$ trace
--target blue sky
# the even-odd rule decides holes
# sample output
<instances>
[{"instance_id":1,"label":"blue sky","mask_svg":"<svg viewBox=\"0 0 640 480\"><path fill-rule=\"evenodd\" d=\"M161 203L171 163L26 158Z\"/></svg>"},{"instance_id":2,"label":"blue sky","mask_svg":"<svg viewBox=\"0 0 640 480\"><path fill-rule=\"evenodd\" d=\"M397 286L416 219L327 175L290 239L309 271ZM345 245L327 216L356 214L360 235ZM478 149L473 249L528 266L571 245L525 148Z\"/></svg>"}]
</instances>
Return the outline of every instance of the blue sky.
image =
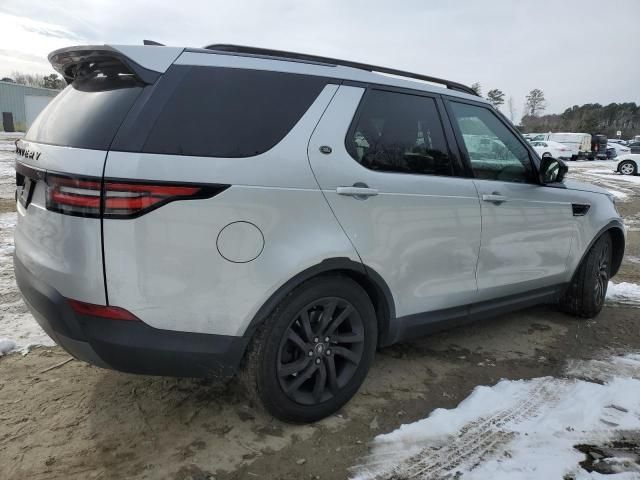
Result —
<instances>
[{"instance_id":1,"label":"blue sky","mask_svg":"<svg viewBox=\"0 0 640 480\"><path fill-rule=\"evenodd\" d=\"M201 46L212 43L233 43L305 52L378 64L447 78L469 84L479 80L484 91L498 87L512 97L519 118L526 94L533 88L541 88L546 94L549 113L561 112L574 104L632 101L640 104L640 1L636 0L535 0L379 1L375 0L275 1L198 1L164 2L145 0L112 1L104 0L2 0L0 7L0 77L15 71L50 73L46 55L54 49L77 44L139 44L147 37L170 45Z\"/></svg>"}]
</instances>

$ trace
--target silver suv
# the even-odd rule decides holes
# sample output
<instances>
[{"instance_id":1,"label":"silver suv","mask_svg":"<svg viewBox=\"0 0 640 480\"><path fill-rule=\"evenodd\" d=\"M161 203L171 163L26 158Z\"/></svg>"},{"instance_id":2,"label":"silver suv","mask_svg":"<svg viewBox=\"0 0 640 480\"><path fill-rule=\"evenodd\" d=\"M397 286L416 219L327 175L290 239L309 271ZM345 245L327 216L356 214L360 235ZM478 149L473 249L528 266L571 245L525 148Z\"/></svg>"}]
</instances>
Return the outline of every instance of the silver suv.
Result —
<instances>
[{"instance_id":1,"label":"silver suv","mask_svg":"<svg viewBox=\"0 0 640 480\"><path fill-rule=\"evenodd\" d=\"M17 211L15 270L20 289L34 316L53 339L75 357L98 366L142 374L230 377L236 373L274 416L292 422L311 422L335 412L355 394L368 372L377 348L458 323L544 302L558 302L566 312L590 318L601 310L609 278L617 272L624 252L625 231L610 194L597 187L563 179L567 169L560 160L539 157L507 120L468 87L436 78L340 60L231 45L214 45L201 49L154 46L81 46L54 51L48 58L70 85L49 104L17 147Z\"/></svg>"}]
</instances>

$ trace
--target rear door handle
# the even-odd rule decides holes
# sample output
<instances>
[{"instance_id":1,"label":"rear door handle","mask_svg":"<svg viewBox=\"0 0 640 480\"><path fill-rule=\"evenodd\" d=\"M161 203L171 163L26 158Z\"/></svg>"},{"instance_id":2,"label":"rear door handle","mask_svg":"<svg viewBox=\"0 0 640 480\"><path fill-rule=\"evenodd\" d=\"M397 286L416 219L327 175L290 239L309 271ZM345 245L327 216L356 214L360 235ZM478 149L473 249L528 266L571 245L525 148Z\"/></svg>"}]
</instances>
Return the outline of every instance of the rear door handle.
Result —
<instances>
[{"instance_id":1,"label":"rear door handle","mask_svg":"<svg viewBox=\"0 0 640 480\"><path fill-rule=\"evenodd\" d=\"M507 199L508 198L502 195L498 193L500 192L494 192L491 194L483 194L482 196L482 200L488 202L494 203L496 204L500 204L506 201Z\"/></svg>"},{"instance_id":2,"label":"rear door handle","mask_svg":"<svg viewBox=\"0 0 640 480\"><path fill-rule=\"evenodd\" d=\"M368 186L342 186L336 188L336 192L340 195L354 197L358 199L363 199L367 198L371 196L375 196L379 193L377 189L366 187Z\"/></svg>"}]
</instances>

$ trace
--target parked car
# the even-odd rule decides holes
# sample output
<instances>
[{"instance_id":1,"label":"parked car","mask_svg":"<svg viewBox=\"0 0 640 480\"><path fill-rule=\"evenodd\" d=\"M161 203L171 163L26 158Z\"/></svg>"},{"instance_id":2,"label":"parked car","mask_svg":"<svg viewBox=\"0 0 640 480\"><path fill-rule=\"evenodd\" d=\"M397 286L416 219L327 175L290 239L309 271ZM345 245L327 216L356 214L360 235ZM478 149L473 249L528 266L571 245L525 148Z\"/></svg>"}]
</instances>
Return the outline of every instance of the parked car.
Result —
<instances>
[{"instance_id":1,"label":"parked car","mask_svg":"<svg viewBox=\"0 0 640 480\"><path fill-rule=\"evenodd\" d=\"M528 141L533 141L533 139L537 136L542 134L536 133L527 133L522 136Z\"/></svg>"},{"instance_id":2,"label":"parked car","mask_svg":"<svg viewBox=\"0 0 640 480\"><path fill-rule=\"evenodd\" d=\"M630 150L631 153L635 154L639 154L640 152L640 141L636 141L638 142L632 142L627 145Z\"/></svg>"},{"instance_id":3,"label":"parked car","mask_svg":"<svg viewBox=\"0 0 640 480\"><path fill-rule=\"evenodd\" d=\"M539 142L532 141L531 144L535 151L539 154L541 158L547 157L551 157L569 160L572 155L571 149L564 145L558 142L550 141L537 141Z\"/></svg>"},{"instance_id":4,"label":"parked car","mask_svg":"<svg viewBox=\"0 0 640 480\"><path fill-rule=\"evenodd\" d=\"M622 174L627 175L638 175L640 162L640 154L626 154L620 157L616 169L616 171Z\"/></svg>"},{"instance_id":5,"label":"parked car","mask_svg":"<svg viewBox=\"0 0 640 480\"><path fill-rule=\"evenodd\" d=\"M73 47L54 51L48 59L69 84L45 109L16 147L17 218L14 265L17 282L29 308L45 331L74 357L102 367L142 374L228 378L235 374L275 417L292 422L312 422L336 412L357 392L379 348L444 327L538 303L557 302L564 311L587 319L601 312L609 279L617 273L625 249L625 231L610 194L597 186L564 179L567 168L560 159L540 158L508 120L468 87L448 80L322 57L246 47L213 44L203 49L107 45Z\"/></svg>"},{"instance_id":6,"label":"parked car","mask_svg":"<svg viewBox=\"0 0 640 480\"><path fill-rule=\"evenodd\" d=\"M611 149L615 149L616 156L631 153L631 151L629 147L622 145L624 144L614 142L610 139L609 138L607 146L607 150Z\"/></svg>"},{"instance_id":7,"label":"parked car","mask_svg":"<svg viewBox=\"0 0 640 480\"><path fill-rule=\"evenodd\" d=\"M554 141L563 144L571 150L571 160L575 160L589 158L591 151L591 141L592 139L590 134L582 133L558 132L555 133L551 132L549 133L535 135L532 139L532 141Z\"/></svg>"}]
</instances>

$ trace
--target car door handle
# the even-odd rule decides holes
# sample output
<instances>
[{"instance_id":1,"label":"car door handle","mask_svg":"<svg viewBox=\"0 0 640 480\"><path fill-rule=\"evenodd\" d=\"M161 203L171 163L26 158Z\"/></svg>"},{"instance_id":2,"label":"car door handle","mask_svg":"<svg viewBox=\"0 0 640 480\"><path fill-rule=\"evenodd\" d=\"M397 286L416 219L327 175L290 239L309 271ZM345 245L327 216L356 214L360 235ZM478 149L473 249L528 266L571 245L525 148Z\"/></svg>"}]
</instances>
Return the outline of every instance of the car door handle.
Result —
<instances>
[{"instance_id":1,"label":"car door handle","mask_svg":"<svg viewBox=\"0 0 640 480\"><path fill-rule=\"evenodd\" d=\"M339 195L350 196L357 198L362 199L372 196L376 196L380 192L376 189L363 186L342 186L336 188L336 191Z\"/></svg>"},{"instance_id":2,"label":"car door handle","mask_svg":"<svg viewBox=\"0 0 640 480\"><path fill-rule=\"evenodd\" d=\"M494 203L496 204L500 204L506 201L507 199L508 198L502 195L497 192L495 192L491 194L483 194L482 196L482 200L488 202Z\"/></svg>"}]
</instances>

